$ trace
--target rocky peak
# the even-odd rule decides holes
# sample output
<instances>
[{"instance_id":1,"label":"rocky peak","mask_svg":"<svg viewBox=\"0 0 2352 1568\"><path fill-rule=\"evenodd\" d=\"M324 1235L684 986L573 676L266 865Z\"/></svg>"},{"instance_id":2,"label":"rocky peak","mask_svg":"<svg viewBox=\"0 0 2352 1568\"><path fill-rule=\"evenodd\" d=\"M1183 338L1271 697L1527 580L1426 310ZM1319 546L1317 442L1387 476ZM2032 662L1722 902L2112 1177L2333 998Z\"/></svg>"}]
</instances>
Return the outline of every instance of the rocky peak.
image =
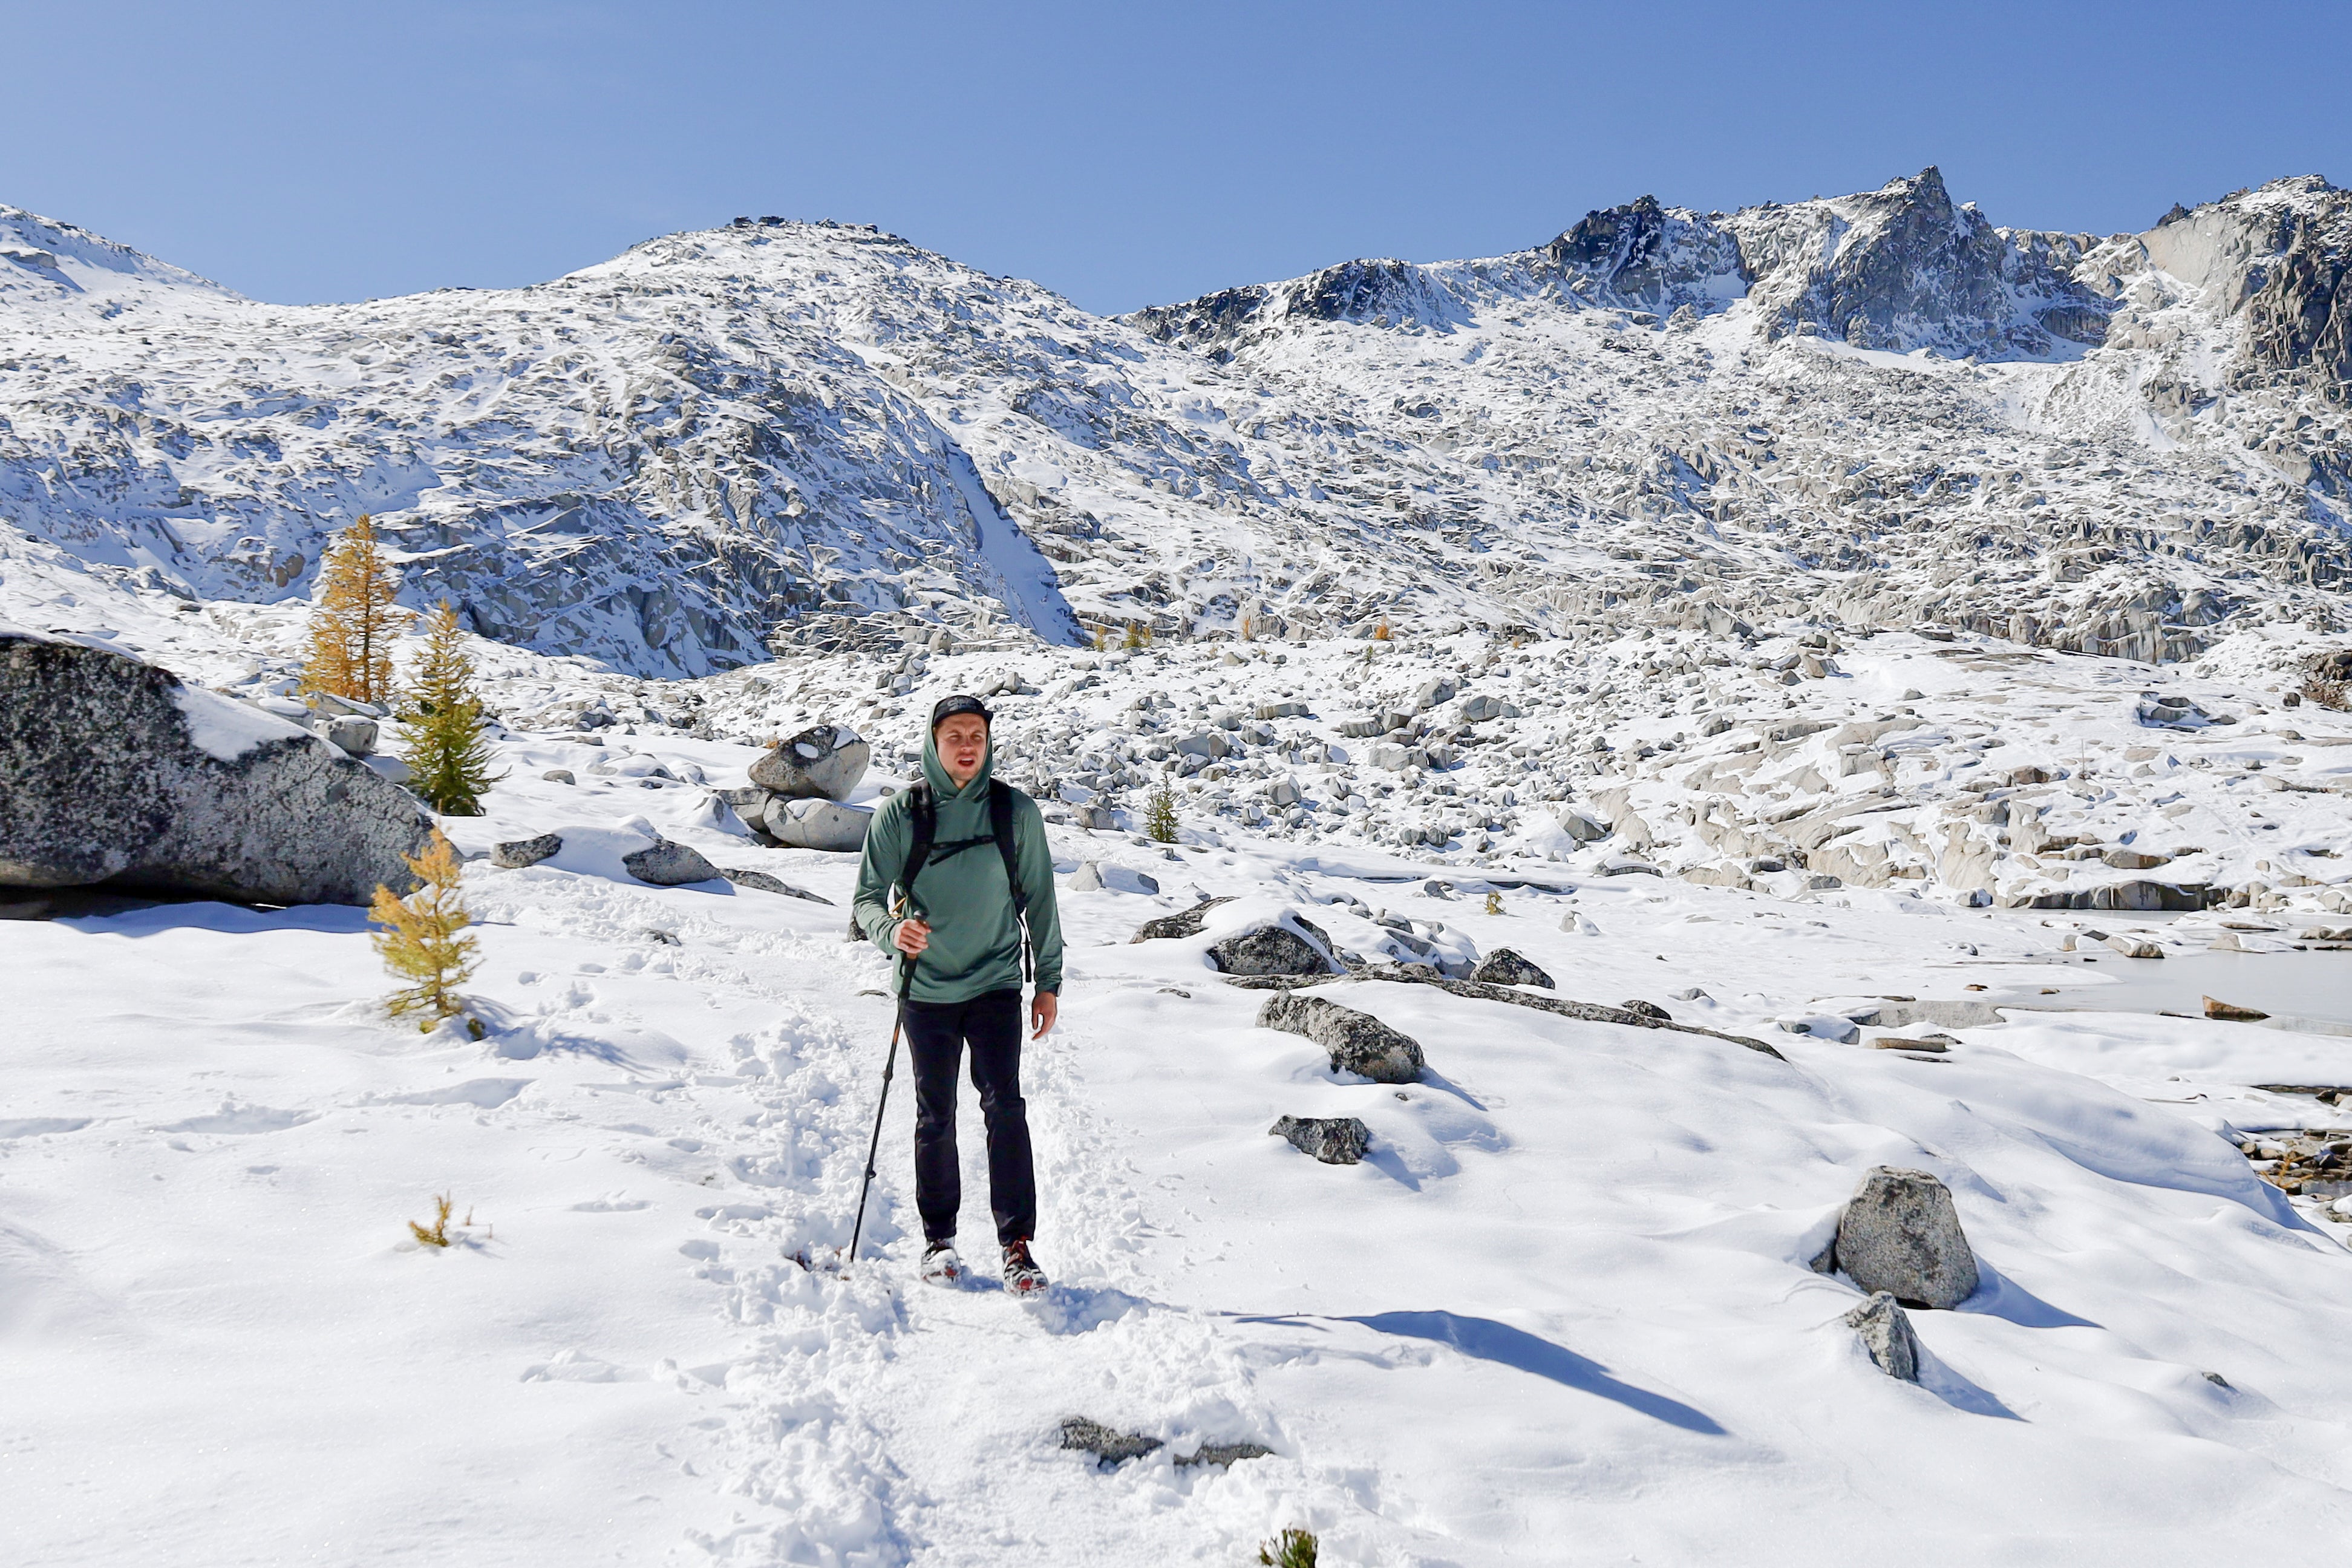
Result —
<instances>
[{"instance_id":1,"label":"rocky peak","mask_svg":"<svg viewBox=\"0 0 2352 1568\"><path fill-rule=\"evenodd\" d=\"M1745 209L1729 219L1748 277L1759 330L1771 340L1797 332L1842 339L1853 346L1906 352L1926 347L1956 356L2053 357L2067 352L2059 345L2095 343L2102 338L2107 302L2068 275L2081 244L2073 238L1998 230L1971 205L1955 205L1938 170L1931 165L1915 176L1891 181L1877 192Z\"/></svg>"},{"instance_id":2,"label":"rocky peak","mask_svg":"<svg viewBox=\"0 0 2352 1568\"><path fill-rule=\"evenodd\" d=\"M1592 212L1543 249L1542 257L1567 279L1570 287L1601 302L1628 304L1666 311L1686 304L1704 308L1727 302L1745 292L1749 278L1736 239L1713 218L1661 205L1654 196L1643 195L1629 205Z\"/></svg>"},{"instance_id":3,"label":"rocky peak","mask_svg":"<svg viewBox=\"0 0 2352 1568\"><path fill-rule=\"evenodd\" d=\"M2141 238L2149 263L2180 283L2201 292L2207 310L2221 317L2242 316L2243 329L2234 377L2241 385L2277 381L2317 393L2340 405L2352 400L2352 195L2315 175L2279 180L2186 210L2178 208Z\"/></svg>"}]
</instances>

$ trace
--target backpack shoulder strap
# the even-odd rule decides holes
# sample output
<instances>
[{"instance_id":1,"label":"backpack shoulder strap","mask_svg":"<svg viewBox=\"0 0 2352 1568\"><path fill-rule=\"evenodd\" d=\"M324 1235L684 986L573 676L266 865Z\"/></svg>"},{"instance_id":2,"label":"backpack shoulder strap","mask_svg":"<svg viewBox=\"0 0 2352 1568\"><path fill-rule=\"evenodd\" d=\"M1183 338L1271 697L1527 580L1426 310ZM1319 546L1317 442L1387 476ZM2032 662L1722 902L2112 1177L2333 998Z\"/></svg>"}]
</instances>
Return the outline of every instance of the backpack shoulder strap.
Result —
<instances>
[{"instance_id":1,"label":"backpack shoulder strap","mask_svg":"<svg viewBox=\"0 0 2352 1568\"><path fill-rule=\"evenodd\" d=\"M930 787L927 782L914 785L909 792L909 810L911 839L907 860L897 880L902 894L911 896L913 885L929 858L936 832L937 812Z\"/></svg>"},{"instance_id":2,"label":"backpack shoulder strap","mask_svg":"<svg viewBox=\"0 0 2352 1568\"><path fill-rule=\"evenodd\" d=\"M990 792L990 811L992 832L1004 866L1009 887L1016 913L1025 917L1027 896L1020 876L1014 823L1015 796L1012 787L1001 781L992 779Z\"/></svg>"},{"instance_id":3,"label":"backpack shoulder strap","mask_svg":"<svg viewBox=\"0 0 2352 1568\"><path fill-rule=\"evenodd\" d=\"M1027 894L1020 872L1014 826L1015 795L1012 786L1000 780L990 780L990 814L992 833L1003 865L1015 918L1022 933L1022 971L1024 983L1034 978L1034 963L1026 918Z\"/></svg>"}]
</instances>

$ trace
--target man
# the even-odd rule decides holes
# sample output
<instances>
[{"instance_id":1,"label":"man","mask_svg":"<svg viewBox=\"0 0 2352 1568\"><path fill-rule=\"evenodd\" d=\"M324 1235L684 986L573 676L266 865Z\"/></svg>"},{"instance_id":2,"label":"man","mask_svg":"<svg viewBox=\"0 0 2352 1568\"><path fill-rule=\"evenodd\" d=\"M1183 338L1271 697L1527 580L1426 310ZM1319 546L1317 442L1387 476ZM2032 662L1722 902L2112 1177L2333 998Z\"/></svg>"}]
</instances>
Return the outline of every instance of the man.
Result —
<instances>
[{"instance_id":1,"label":"man","mask_svg":"<svg viewBox=\"0 0 2352 1568\"><path fill-rule=\"evenodd\" d=\"M971 1079L981 1098L988 1145L991 1196L1007 1287L1022 1294L1042 1289L1047 1281L1030 1253L1037 1207L1030 1140L1019 1078L1024 952L1034 955L1035 991L1028 1013L1033 1039L1042 1039L1055 1024L1063 957L1050 851L1040 810L1028 795L992 780L991 712L978 699L959 694L936 705L923 758L924 784L886 800L868 826L856 889L854 911L863 931L912 971L902 1005L917 1092L915 1146L917 1202L927 1240L922 1276L942 1282L960 1279L962 1268L953 1246L961 1194L955 1127L956 1079L961 1054L970 1047ZM888 897L896 883L903 906L895 911Z\"/></svg>"}]
</instances>

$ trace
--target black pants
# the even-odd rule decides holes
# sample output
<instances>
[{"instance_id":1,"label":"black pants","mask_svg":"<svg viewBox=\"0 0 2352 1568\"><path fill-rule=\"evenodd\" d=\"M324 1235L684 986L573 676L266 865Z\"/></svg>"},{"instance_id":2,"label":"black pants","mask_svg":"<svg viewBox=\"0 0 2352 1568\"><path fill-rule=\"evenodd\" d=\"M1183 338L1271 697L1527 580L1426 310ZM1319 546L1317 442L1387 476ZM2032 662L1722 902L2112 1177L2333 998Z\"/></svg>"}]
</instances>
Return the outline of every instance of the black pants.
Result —
<instances>
[{"instance_id":1,"label":"black pants","mask_svg":"<svg viewBox=\"0 0 2352 1568\"><path fill-rule=\"evenodd\" d=\"M1019 1079L1022 1021L1020 991L1000 990L959 1003L905 1003L905 1026L916 1083L917 1109L915 1152L918 1206L929 1242L952 1241L962 1195L955 1124L957 1072L963 1047L970 1046L971 1080L981 1098L988 1143L991 1199L1000 1246L1034 1236L1036 1203L1030 1139Z\"/></svg>"}]
</instances>

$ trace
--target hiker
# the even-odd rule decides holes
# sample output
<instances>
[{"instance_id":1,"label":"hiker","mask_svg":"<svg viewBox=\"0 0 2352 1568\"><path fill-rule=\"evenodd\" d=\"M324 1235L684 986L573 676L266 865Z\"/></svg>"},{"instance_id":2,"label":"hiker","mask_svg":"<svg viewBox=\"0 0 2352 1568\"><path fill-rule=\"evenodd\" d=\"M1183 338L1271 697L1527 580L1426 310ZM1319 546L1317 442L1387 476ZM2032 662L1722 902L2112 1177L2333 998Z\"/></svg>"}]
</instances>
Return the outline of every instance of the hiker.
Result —
<instances>
[{"instance_id":1,"label":"hiker","mask_svg":"<svg viewBox=\"0 0 2352 1568\"><path fill-rule=\"evenodd\" d=\"M963 1268L953 1246L961 1194L955 1125L956 1079L965 1047L986 1124L992 1205L1008 1288L1023 1294L1042 1289L1047 1281L1030 1253L1037 1207L1031 1145L1020 1081L1023 980L1034 956L1034 993L1027 1013L1032 1039L1042 1039L1055 1023L1064 958L1050 854L1041 812L1028 795L993 779L990 710L978 698L958 694L935 705L923 754L923 783L882 803L867 829L856 888L855 915L869 940L900 955L903 1022L916 1079L916 1200L927 1240L921 1275L942 1284L960 1278Z\"/></svg>"}]
</instances>

